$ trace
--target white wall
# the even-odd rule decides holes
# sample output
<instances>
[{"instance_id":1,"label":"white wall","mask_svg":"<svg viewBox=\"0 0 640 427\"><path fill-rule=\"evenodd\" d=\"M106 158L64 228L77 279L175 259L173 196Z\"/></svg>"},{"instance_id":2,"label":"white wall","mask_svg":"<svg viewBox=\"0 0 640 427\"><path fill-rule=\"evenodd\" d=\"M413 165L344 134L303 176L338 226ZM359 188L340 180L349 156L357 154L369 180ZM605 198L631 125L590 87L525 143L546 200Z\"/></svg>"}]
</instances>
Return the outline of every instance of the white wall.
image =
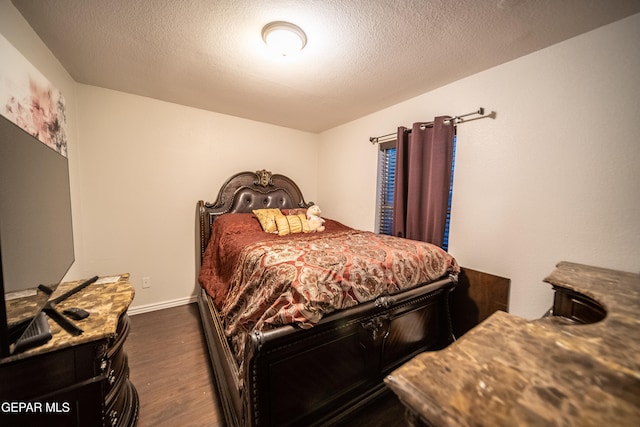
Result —
<instances>
[{"instance_id":1,"label":"white wall","mask_svg":"<svg viewBox=\"0 0 640 427\"><path fill-rule=\"evenodd\" d=\"M294 130L85 85L78 85L81 195L80 205L83 228L82 253L84 260L84 275L105 275L129 272L137 293L131 308L142 310L162 304L178 303L195 294L196 248L195 218L197 200L214 201L219 188L228 177L239 171L265 169L292 177L299 184L308 200L315 200L316 191L318 135ZM141 277L151 277L151 289L141 289Z\"/></svg>"},{"instance_id":2,"label":"white wall","mask_svg":"<svg viewBox=\"0 0 640 427\"><path fill-rule=\"evenodd\" d=\"M450 250L463 266L507 277L512 280L510 312L529 318L539 317L552 303L550 286L542 282L558 261L564 260L635 272L640 271L640 122L638 118L640 111L640 14L631 17L478 74L323 133L320 153L318 198L322 201L325 214L360 228L374 229L376 149L367 138L392 132L399 126L432 119L435 115L467 113L481 106L497 113L495 117L464 123L458 127L457 161L454 182Z\"/></svg>"},{"instance_id":3,"label":"white wall","mask_svg":"<svg viewBox=\"0 0 640 427\"><path fill-rule=\"evenodd\" d=\"M242 170L266 169L292 177L302 188L308 201L316 199L318 135L200 110L75 83L9 0L0 0L0 32L64 94L67 108L70 170L76 261L66 276L67 280L129 272L137 293L131 308L140 310L183 302L195 293L196 250L195 209L198 199L214 201L219 187L231 175ZM151 289L141 289L141 277L151 277Z\"/></svg>"},{"instance_id":4,"label":"white wall","mask_svg":"<svg viewBox=\"0 0 640 427\"><path fill-rule=\"evenodd\" d=\"M82 258L79 248L79 243L82 238L82 229L79 218L78 205L79 196L78 191L78 183L80 179L78 175L76 102L75 89L75 82L25 20L9 0L0 0L0 33L63 94L65 101L67 123L66 132L68 140L68 154L72 207L75 254L75 261L66 276L70 280L77 277L82 268Z\"/></svg>"},{"instance_id":5,"label":"white wall","mask_svg":"<svg viewBox=\"0 0 640 427\"><path fill-rule=\"evenodd\" d=\"M76 252L76 261L67 278L130 272L137 292L133 307L144 307L184 299L193 294L195 279L195 204L198 199L214 200L217 187L233 172L266 168L292 177L299 183L307 198L321 204L325 215L359 228L373 230L374 222L377 150L367 138L395 131L396 126L431 119L434 115L466 113L480 106L497 112L496 119L484 119L460 125L450 249L462 265L512 278L511 312L527 317L538 317L551 304L551 288L541 281L560 259L637 272L640 268L639 141L640 71L640 14L425 94L319 135L296 131L74 83L72 79L8 0L0 0L0 32L66 96L68 119L69 155ZM152 277L152 288L141 290L141 277Z\"/></svg>"}]
</instances>

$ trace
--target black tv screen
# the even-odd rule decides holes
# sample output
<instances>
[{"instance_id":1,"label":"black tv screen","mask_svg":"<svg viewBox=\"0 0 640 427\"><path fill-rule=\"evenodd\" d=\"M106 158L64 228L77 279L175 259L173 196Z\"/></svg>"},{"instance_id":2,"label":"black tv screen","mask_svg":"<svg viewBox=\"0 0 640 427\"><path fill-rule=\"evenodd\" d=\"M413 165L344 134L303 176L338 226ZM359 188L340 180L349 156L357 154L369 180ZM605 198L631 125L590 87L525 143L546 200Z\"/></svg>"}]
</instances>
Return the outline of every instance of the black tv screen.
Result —
<instances>
[{"instance_id":1,"label":"black tv screen","mask_svg":"<svg viewBox=\"0 0 640 427\"><path fill-rule=\"evenodd\" d=\"M60 282L74 261L73 237L68 165L67 158L29 134L4 117L0 116L0 294L2 298L0 305L0 356L8 355L7 317L12 315L7 312L6 299L18 292L37 288L41 284L51 286Z\"/></svg>"}]
</instances>

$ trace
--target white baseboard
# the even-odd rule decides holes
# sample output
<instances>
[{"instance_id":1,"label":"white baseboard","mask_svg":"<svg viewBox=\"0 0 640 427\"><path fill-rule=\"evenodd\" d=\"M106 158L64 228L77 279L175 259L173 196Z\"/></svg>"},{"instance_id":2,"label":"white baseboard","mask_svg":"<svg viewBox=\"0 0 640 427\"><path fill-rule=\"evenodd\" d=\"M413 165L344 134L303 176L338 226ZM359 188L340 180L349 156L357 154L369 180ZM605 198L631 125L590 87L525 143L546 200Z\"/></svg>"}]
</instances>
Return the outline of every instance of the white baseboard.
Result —
<instances>
[{"instance_id":1,"label":"white baseboard","mask_svg":"<svg viewBox=\"0 0 640 427\"><path fill-rule=\"evenodd\" d=\"M197 296L194 295L189 297L168 301L163 302L131 307L127 311L128 315L135 315L155 311L174 307L189 304L197 301Z\"/></svg>"}]
</instances>

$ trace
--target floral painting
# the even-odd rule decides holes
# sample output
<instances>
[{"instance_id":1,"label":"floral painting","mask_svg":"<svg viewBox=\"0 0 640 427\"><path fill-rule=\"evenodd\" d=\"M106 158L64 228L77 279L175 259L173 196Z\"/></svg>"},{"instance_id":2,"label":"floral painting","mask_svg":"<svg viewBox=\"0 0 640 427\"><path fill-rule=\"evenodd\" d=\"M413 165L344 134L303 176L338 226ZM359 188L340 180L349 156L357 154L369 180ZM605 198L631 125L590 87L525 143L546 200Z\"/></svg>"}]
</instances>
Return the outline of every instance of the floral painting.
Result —
<instances>
[{"instance_id":1,"label":"floral painting","mask_svg":"<svg viewBox=\"0 0 640 427\"><path fill-rule=\"evenodd\" d=\"M45 144L66 157L67 151L65 104L62 94L16 49L0 34L0 113L8 119Z\"/></svg>"}]
</instances>

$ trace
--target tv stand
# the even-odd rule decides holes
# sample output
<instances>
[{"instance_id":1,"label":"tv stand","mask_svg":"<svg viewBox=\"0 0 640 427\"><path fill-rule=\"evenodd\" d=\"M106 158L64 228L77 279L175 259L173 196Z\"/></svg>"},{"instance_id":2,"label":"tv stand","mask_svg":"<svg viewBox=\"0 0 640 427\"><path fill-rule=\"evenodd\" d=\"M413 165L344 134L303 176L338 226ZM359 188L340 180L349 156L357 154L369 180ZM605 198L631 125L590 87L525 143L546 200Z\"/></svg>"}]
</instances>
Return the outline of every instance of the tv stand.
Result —
<instances>
[{"instance_id":1,"label":"tv stand","mask_svg":"<svg viewBox=\"0 0 640 427\"><path fill-rule=\"evenodd\" d=\"M0 359L0 402L4 403L0 414L0 425L130 426L136 426L138 418L139 404L137 392L130 381L127 357L123 347L131 325L126 312L134 296L134 289L129 283L129 276L125 273L109 283L97 282L92 286L79 289L81 282L62 283L51 296L53 307L62 310L79 305L91 313L89 317L77 322L84 332L79 335L70 335L57 322L48 319L53 339L43 345ZM19 306L20 300L8 302Z\"/></svg>"},{"instance_id":2,"label":"tv stand","mask_svg":"<svg viewBox=\"0 0 640 427\"><path fill-rule=\"evenodd\" d=\"M40 311L36 316L29 320L27 325L21 329L20 335L15 341L15 346L12 353L18 353L26 350L30 348L39 346L49 341L52 337L52 336L47 317L43 311Z\"/></svg>"}]
</instances>

